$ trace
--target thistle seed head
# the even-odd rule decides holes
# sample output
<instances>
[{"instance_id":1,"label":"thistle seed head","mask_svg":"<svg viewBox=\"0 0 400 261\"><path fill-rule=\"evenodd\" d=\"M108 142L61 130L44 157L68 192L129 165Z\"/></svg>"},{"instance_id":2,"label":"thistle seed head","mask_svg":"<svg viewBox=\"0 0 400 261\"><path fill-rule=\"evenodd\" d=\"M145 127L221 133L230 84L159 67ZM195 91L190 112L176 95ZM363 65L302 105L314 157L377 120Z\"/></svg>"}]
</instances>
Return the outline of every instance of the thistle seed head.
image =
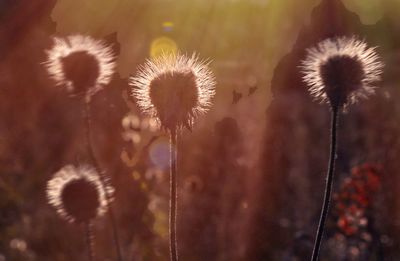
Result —
<instances>
[{"instance_id":1,"label":"thistle seed head","mask_svg":"<svg viewBox=\"0 0 400 261\"><path fill-rule=\"evenodd\" d=\"M73 217L78 222L85 222L94 219L97 215L97 210L100 204L99 199L99 193L94 184L84 179L78 179L70 182L66 184L62 191L61 195L61 199L66 213Z\"/></svg>"},{"instance_id":2,"label":"thistle seed head","mask_svg":"<svg viewBox=\"0 0 400 261\"><path fill-rule=\"evenodd\" d=\"M379 57L374 48L367 47L367 44L353 37L340 37L325 40L321 42L316 46L308 49L306 58L302 63L303 80L308 84L310 94L317 100L323 102L327 102L333 107L341 107L345 108L349 105L358 102L361 98L366 98L374 93L378 82L381 78L383 63L379 61Z\"/></svg>"},{"instance_id":3,"label":"thistle seed head","mask_svg":"<svg viewBox=\"0 0 400 261\"><path fill-rule=\"evenodd\" d=\"M86 165L75 167L71 165L67 165L54 174L53 178L48 181L47 188L47 196L49 204L53 206L61 217L68 221L78 223L84 223L104 214L108 209L106 194L107 189L108 194L112 194L114 190L110 185L106 184L105 188L101 181L99 175L93 167Z\"/></svg>"},{"instance_id":4,"label":"thistle seed head","mask_svg":"<svg viewBox=\"0 0 400 261\"><path fill-rule=\"evenodd\" d=\"M48 58L45 64L50 75L58 85L65 86L70 93L74 95L85 95L88 99L103 87L110 82L115 66L114 57L112 49L101 41L92 38L88 36L78 35L75 35L64 38L55 37L53 47L47 51Z\"/></svg>"},{"instance_id":5,"label":"thistle seed head","mask_svg":"<svg viewBox=\"0 0 400 261\"><path fill-rule=\"evenodd\" d=\"M140 68L136 76L131 78L132 93L142 111L157 119L161 126L169 130L184 127L191 128L196 117L201 114L205 113L211 105L211 100L215 93L215 82L213 74L208 67L208 63L203 61L199 61L196 55L189 57L179 54L168 54L155 59L149 60Z\"/></svg>"}]
</instances>

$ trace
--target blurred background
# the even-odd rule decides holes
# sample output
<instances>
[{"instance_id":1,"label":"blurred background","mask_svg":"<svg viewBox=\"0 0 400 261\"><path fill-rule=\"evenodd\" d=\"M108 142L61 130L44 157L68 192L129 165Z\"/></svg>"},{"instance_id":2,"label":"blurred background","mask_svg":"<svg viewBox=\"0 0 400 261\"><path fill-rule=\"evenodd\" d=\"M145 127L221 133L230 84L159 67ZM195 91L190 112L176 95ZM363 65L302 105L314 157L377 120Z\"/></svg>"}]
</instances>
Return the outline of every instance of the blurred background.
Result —
<instances>
[{"instance_id":1,"label":"blurred background","mask_svg":"<svg viewBox=\"0 0 400 261\"><path fill-rule=\"evenodd\" d=\"M79 100L68 95L50 80L43 64L46 60L45 50L52 47L52 37L80 33L102 39L111 45L118 56L118 69L110 84L92 99L94 149L101 166L110 177L116 191L114 203L125 260L168 261L168 137L156 128L154 121L141 115L129 92L128 79L147 58L156 56L164 51L197 52L201 58L209 59L217 80L217 92L212 110L198 119L192 132L185 130L179 143L179 195L178 239L181 261L217 261L309 260L322 202L329 147L328 141L330 116L328 106L316 104L309 97L298 67L305 54L305 49L328 37L357 34L377 49L386 65L382 86L373 98L350 108L348 113L341 115L334 201L328 223L321 260L400 260L400 178L398 174L400 153L400 88L400 2L395 0L156 0L0 0L0 261L38 260L42 261L87 260L83 227L63 222L46 200L46 181L64 165L85 163L86 158L83 115ZM96 251L99 260L115 260L111 228L107 216L94 223Z\"/></svg>"}]
</instances>

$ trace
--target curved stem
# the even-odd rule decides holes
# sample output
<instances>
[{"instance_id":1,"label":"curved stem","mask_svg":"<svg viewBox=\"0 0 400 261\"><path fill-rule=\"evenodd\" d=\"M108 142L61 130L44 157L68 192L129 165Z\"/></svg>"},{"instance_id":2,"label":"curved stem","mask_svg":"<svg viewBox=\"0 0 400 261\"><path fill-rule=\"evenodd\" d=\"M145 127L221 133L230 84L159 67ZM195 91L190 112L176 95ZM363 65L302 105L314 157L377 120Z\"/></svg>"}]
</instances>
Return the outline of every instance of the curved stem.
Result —
<instances>
[{"instance_id":1,"label":"curved stem","mask_svg":"<svg viewBox=\"0 0 400 261\"><path fill-rule=\"evenodd\" d=\"M177 145L177 141L178 137L176 129L170 131L170 199L169 222L169 232L170 236L169 240L170 248L170 261L178 261L177 239L176 232L177 207L178 194L177 193L177 152L178 150Z\"/></svg>"},{"instance_id":2,"label":"curved stem","mask_svg":"<svg viewBox=\"0 0 400 261\"><path fill-rule=\"evenodd\" d=\"M95 167L99 175L102 185L104 189L108 208L108 212L112 227L114 243L115 245L118 258L119 261L122 261L121 247L120 246L116 220L111 202L111 196L109 192L106 188L107 188L107 180L103 173L97 160L95 156L91 139L91 128L90 105L90 101L86 99L85 104L84 115L86 127L86 135L87 147L90 160Z\"/></svg>"},{"instance_id":3,"label":"curved stem","mask_svg":"<svg viewBox=\"0 0 400 261\"><path fill-rule=\"evenodd\" d=\"M332 192L335 163L336 153L337 133L338 111L339 107L333 107L332 110L331 134L330 155L326 184L323 203L316 238L312 255L312 261L317 261L319 255L321 243L323 237L326 220L328 214L331 196Z\"/></svg>"},{"instance_id":4,"label":"curved stem","mask_svg":"<svg viewBox=\"0 0 400 261\"><path fill-rule=\"evenodd\" d=\"M87 248L88 256L88 260L90 261L94 261L95 259L94 249L93 240L93 235L91 227L91 225L90 221L86 223L85 224L85 231Z\"/></svg>"}]
</instances>

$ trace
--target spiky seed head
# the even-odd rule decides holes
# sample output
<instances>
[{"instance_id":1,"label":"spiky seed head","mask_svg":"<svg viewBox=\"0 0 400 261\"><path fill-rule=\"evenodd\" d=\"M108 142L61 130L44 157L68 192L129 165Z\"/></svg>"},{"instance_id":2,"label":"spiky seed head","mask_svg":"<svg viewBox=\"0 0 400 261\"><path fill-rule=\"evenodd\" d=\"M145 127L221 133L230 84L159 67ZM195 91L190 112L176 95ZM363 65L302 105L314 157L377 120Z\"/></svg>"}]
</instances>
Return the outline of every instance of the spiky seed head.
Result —
<instances>
[{"instance_id":1,"label":"spiky seed head","mask_svg":"<svg viewBox=\"0 0 400 261\"><path fill-rule=\"evenodd\" d=\"M302 66L303 80L308 84L310 94L317 100L323 102L327 102L333 107L341 107L345 108L349 105L358 102L361 98L366 98L374 93L376 88L376 84L380 81L383 67L383 63L379 61L379 57L374 48L368 47L366 43L357 39L356 37L339 37L324 40L315 46L307 50L307 57L302 62Z\"/></svg>"},{"instance_id":2,"label":"spiky seed head","mask_svg":"<svg viewBox=\"0 0 400 261\"><path fill-rule=\"evenodd\" d=\"M85 51L78 51L80 52L75 52L61 59L62 69L66 78L69 79L72 84L75 93L86 93L91 86L96 86L96 81L99 75L99 65L95 57L89 54Z\"/></svg>"},{"instance_id":3,"label":"spiky seed head","mask_svg":"<svg viewBox=\"0 0 400 261\"><path fill-rule=\"evenodd\" d=\"M150 85L150 99L157 111L158 116L164 126L171 129L180 122L184 124L190 124L190 119L193 119L194 115L192 108L196 107L198 92L194 75L190 70L185 72L165 73L154 78Z\"/></svg>"},{"instance_id":4,"label":"spiky seed head","mask_svg":"<svg viewBox=\"0 0 400 261\"><path fill-rule=\"evenodd\" d=\"M99 40L95 40L89 36L78 35L74 35L63 38L55 37L53 47L47 51L48 58L45 64L50 75L58 85L66 86L68 91L74 95L85 95L88 99L103 87L110 82L115 66L115 58L111 47Z\"/></svg>"},{"instance_id":5,"label":"spiky seed head","mask_svg":"<svg viewBox=\"0 0 400 261\"><path fill-rule=\"evenodd\" d=\"M85 223L99 216L101 216L107 211L108 205L107 206L106 189L109 196L113 193L113 189L108 183L104 186L101 181L99 175L94 168L88 165L84 165L77 167L71 165L67 165L57 172L54 175L48 182L47 187L47 196L49 204L53 206L61 217L70 222L81 223Z\"/></svg>"},{"instance_id":6,"label":"spiky seed head","mask_svg":"<svg viewBox=\"0 0 400 261\"><path fill-rule=\"evenodd\" d=\"M70 182L66 184L62 192L61 196L65 211L75 218L79 222L84 222L93 219L97 216L97 209L99 205L98 192L96 188L88 181L84 179L79 179Z\"/></svg>"},{"instance_id":7,"label":"spiky seed head","mask_svg":"<svg viewBox=\"0 0 400 261\"><path fill-rule=\"evenodd\" d=\"M205 61L200 61L196 55L188 56L180 54L166 54L147 61L144 65L139 68L137 75L130 78L130 84L132 87L132 93L142 111L158 120L161 126L169 130L185 127L191 129L195 118L199 115L205 113L211 107L211 100L215 94L215 79L213 74L209 68L209 63Z\"/></svg>"}]
</instances>

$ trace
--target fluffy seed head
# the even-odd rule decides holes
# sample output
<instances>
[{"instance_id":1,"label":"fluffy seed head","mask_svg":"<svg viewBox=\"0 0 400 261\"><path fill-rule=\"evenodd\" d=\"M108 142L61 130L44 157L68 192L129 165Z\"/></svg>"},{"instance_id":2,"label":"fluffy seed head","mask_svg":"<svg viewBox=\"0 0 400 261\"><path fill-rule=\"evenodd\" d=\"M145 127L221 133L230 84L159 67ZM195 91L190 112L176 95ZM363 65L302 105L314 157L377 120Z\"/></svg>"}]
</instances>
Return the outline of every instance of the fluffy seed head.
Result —
<instances>
[{"instance_id":1,"label":"fluffy seed head","mask_svg":"<svg viewBox=\"0 0 400 261\"><path fill-rule=\"evenodd\" d=\"M371 95L375 93L376 84L380 81L383 67L383 63L379 61L379 57L374 48L368 47L366 43L354 37L341 37L324 40L316 46L308 49L306 58L302 63L303 80L308 84L310 94L317 100L323 102L327 102L333 107L345 107Z\"/></svg>"},{"instance_id":2,"label":"fluffy seed head","mask_svg":"<svg viewBox=\"0 0 400 261\"><path fill-rule=\"evenodd\" d=\"M66 86L68 91L75 95L79 95L84 94L88 99L103 87L102 86L109 83L115 67L114 57L112 49L99 40L96 40L88 36L78 35L75 35L64 38L55 37L53 47L47 51L48 58L45 64L50 75L54 79L58 85Z\"/></svg>"},{"instance_id":3,"label":"fluffy seed head","mask_svg":"<svg viewBox=\"0 0 400 261\"><path fill-rule=\"evenodd\" d=\"M131 78L132 93L142 111L157 119L164 128L171 130L183 127L191 128L194 120L198 115L207 112L211 105L211 100L215 94L215 79L208 66L208 62L200 61L195 54L190 57L180 54L165 54L155 59L147 60L145 64L139 68L137 75Z\"/></svg>"},{"instance_id":4,"label":"fluffy seed head","mask_svg":"<svg viewBox=\"0 0 400 261\"><path fill-rule=\"evenodd\" d=\"M47 196L49 204L53 206L61 217L68 221L78 223L84 223L104 214L108 208L105 189L109 194L113 194L113 188L107 184L106 187L103 186L98 174L95 169L87 165L84 165L77 167L71 165L67 165L57 172L54 175L52 179L48 181L47 188Z\"/></svg>"}]
</instances>

